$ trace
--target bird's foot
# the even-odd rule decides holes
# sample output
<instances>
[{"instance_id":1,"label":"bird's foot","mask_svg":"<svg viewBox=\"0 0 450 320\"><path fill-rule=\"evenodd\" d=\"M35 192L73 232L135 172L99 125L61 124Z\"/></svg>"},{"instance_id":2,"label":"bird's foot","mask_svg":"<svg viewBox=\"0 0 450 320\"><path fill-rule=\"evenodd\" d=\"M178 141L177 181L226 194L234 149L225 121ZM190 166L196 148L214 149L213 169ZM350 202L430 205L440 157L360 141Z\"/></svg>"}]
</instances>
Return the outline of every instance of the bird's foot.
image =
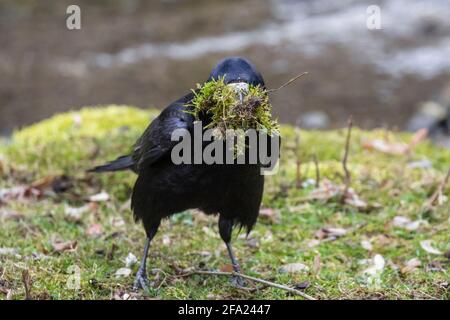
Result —
<instances>
[{"instance_id":1,"label":"bird's foot","mask_svg":"<svg viewBox=\"0 0 450 320\"><path fill-rule=\"evenodd\" d=\"M231 278L231 282L233 286L240 288L246 288L247 286L246 281L241 276L235 275ZM233 266L233 271L237 273L241 273L241 270L238 264Z\"/></svg>"},{"instance_id":2,"label":"bird's foot","mask_svg":"<svg viewBox=\"0 0 450 320\"><path fill-rule=\"evenodd\" d=\"M145 291L149 291L149 283L148 278L147 278L145 269L139 269L136 275L136 277L133 287L134 292L135 291L139 291L137 290L142 289Z\"/></svg>"},{"instance_id":3,"label":"bird's foot","mask_svg":"<svg viewBox=\"0 0 450 320\"><path fill-rule=\"evenodd\" d=\"M247 288L247 284L243 277L237 276L233 276L231 279L231 284L236 287L239 288Z\"/></svg>"}]
</instances>

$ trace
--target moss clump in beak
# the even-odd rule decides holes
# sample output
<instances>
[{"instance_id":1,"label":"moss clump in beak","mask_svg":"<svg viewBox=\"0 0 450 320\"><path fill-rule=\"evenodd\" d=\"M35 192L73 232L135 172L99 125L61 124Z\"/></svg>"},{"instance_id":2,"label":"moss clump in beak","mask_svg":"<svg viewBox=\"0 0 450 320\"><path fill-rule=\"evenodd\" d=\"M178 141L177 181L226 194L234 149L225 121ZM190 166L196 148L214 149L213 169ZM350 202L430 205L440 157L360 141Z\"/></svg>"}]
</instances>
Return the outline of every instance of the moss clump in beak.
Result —
<instances>
[{"instance_id":1,"label":"moss clump in beak","mask_svg":"<svg viewBox=\"0 0 450 320\"><path fill-rule=\"evenodd\" d=\"M250 129L265 131L270 135L279 134L279 126L276 119L272 118L272 107L270 103L267 90L259 86L255 86L244 83L236 83L226 84L223 77L218 79L209 81L203 84L197 84L197 90L193 90L194 94L194 98L189 106L193 109L191 111L197 120L204 118L200 115L206 115L212 120L205 128L217 128L223 136L229 129L246 131Z\"/></svg>"}]
</instances>

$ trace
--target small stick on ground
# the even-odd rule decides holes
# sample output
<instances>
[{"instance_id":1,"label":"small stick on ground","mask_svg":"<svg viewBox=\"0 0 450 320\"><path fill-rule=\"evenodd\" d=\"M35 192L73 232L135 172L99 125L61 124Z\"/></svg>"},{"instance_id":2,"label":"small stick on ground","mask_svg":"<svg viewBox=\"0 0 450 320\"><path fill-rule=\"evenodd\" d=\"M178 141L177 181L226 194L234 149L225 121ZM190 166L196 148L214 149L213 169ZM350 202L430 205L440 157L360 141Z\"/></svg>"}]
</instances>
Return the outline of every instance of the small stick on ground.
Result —
<instances>
[{"instance_id":1,"label":"small stick on ground","mask_svg":"<svg viewBox=\"0 0 450 320\"><path fill-rule=\"evenodd\" d=\"M241 273L233 272L211 271L210 271L195 270L187 274L200 274L209 275L232 276L237 276L256 282L264 284L264 285L276 288L287 291L300 296L308 300L318 300L313 297L306 294L296 289L265 280L250 276Z\"/></svg>"},{"instance_id":2,"label":"small stick on ground","mask_svg":"<svg viewBox=\"0 0 450 320\"><path fill-rule=\"evenodd\" d=\"M430 209L441 195L442 195L443 192L445 187L450 179L450 166L449 168L446 175L444 179L440 184L437 189L429 199L426 204L425 207L426 209Z\"/></svg>"},{"instance_id":3,"label":"small stick on ground","mask_svg":"<svg viewBox=\"0 0 450 320\"><path fill-rule=\"evenodd\" d=\"M300 78L308 74L308 72L304 72L300 74L291 79L279 87L275 89L270 89L266 91L269 93L275 92L277 91L285 87L286 87Z\"/></svg>"},{"instance_id":4,"label":"small stick on ground","mask_svg":"<svg viewBox=\"0 0 450 320\"><path fill-rule=\"evenodd\" d=\"M313 160L315 167L316 178L316 182L315 187L318 188L320 187L320 171L317 156L316 154L313 154Z\"/></svg>"},{"instance_id":5,"label":"small stick on ground","mask_svg":"<svg viewBox=\"0 0 450 320\"><path fill-rule=\"evenodd\" d=\"M347 167L348 156L349 152L351 133L352 128L353 124L352 120L352 116L350 116L348 120L348 128L346 141L344 157L343 156L342 164L344 171L345 174L344 179L344 190L341 201L344 204L347 196L351 181L351 175Z\"/></svg>"},{"instance_id":6,"label":"small stick on ground","mask_svg":"<svg viewBox=\"0 0 450 320\"><path fill-rule=\"evenodd\" d=\"M301 161L299 152L300 148L300 131L297 127L295 130L295 146L296 166L296 188L299 189L300 189L302 185L301 170Z\"/></svg>"},{"instance_id":7,"label":"small stick on ground","mask_svg":"<svg viewBox=\"0 0 450 320\"><path fill-rule=\"evenodd\" d=\"M22 281L24 286L25 292L25 300L32 300L31 291L31 278L28 270L23 270L22 273Z\"/></svg>"}]
</instances>

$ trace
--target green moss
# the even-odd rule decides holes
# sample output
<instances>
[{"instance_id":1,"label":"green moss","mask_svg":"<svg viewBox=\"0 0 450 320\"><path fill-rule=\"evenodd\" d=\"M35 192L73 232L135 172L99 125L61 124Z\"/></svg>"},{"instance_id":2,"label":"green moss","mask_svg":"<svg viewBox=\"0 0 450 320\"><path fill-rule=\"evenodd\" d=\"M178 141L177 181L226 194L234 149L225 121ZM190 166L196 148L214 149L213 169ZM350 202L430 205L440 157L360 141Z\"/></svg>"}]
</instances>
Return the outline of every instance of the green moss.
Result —
<instances>
[{"instance_id":1,"label":"green moss","mask_svg":"<svg viewBox=\"0 0 450 320\"><path fill-rule=\"evenodd\" d=\"M201 114L207 113L211 117L212 121L206 128L217 128L223 136L228 129L245 131L249 129L255 129L267 131L270 134L277 133L279 128L277 121L273 119L271 114L272 108L270 104L267 91L259 86L249 85L248 91L243 98L242 104L235 90L224 82L224 77L217 80L212 80L203 84L197 84L197 90L193 90L195 96L192 102L189 106L193 107L193 113L198 120Z\"/></svg>"},{"instance_id":2,"label":"green moss","mask_svg":"<svg viewBox=\"0 0 450 320\"><path fill-rule=\"evenodd\" d=\"M84 168L88 168L98 161L114 158L122 153L129 152L134 142L153 118L159 113L155 110L145 110L124 106L110 105L112 106L84 108L79 111L70 112L53 116L53 117L15 132L9 145L0 147L6 155L16 163L25 165L29 171L36 172L43 174L51 172L68 173Z\"/></svg>"}]
</instances>

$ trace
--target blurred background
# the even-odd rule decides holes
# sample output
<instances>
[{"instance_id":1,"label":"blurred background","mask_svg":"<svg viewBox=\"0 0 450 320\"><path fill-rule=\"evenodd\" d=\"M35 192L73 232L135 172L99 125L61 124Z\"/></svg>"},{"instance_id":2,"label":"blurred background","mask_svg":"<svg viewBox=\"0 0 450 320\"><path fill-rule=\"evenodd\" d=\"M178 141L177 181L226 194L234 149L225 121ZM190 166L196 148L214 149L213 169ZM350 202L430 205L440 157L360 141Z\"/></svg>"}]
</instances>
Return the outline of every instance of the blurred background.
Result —
<instances>
[{"instance_id":1,"label":"blurred background","mask_svg":"<svg viewBox=\"0 0 450 320\"><path fill-rule=\"evenodd\" d=\"M7 135L14 129L48 117L55 113L88 105L109 104L129 104L144 108L153 107L162 108L207 78L209 72L218 60L230 55L244 56L254 62L264 75L269 88L277 87L299 73L308 71L309 75L272 96L275 112L281 122L297 124L305 128L327 129L344 126L349 115L353 115L357 125L364 128L383 127L398 130L414 130L427 126L436 141L449 146L450 66L450 0L376 0L364 1L342 0L161 0L157 1L131 0L80 0L76 1L54 0L1 0L0 6L0 135ZM67 30L66 25L66 8L70 3L81 6L81 30ZM366 25L368 6L374 4L381 8L381 30L369 30Z\"/></svg>"}]
</instances>

